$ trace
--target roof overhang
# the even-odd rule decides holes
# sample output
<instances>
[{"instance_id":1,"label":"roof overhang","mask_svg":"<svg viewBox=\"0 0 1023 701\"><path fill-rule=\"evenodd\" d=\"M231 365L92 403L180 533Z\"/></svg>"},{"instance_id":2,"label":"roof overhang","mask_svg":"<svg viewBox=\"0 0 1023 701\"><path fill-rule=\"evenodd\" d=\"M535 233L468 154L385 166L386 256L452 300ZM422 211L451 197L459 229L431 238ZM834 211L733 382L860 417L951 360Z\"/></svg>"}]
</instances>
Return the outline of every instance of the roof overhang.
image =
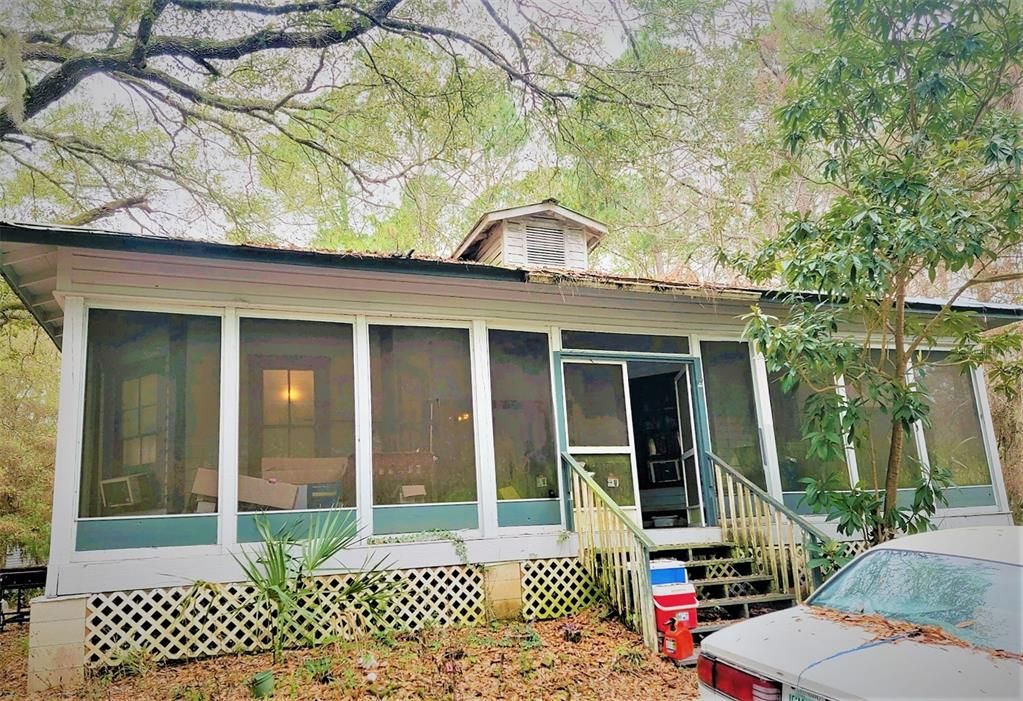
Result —
<instances>
[{"instance_id":1,"label":"roof overhang","mask_svg":"<svg viewBox=\"0 0 1023 701\"><path fill-rule=\"evenodd\" d=\"M607 234L607 226L603 223L559 204L556 200L546 200L538 203L491 211L481 216L450 257L457 260L482 236L496 223L501 221L538 214L547 215L582 226L587 231L587 246L591 251L599 242L600 238Z\"/></svg>"}]
</instances>

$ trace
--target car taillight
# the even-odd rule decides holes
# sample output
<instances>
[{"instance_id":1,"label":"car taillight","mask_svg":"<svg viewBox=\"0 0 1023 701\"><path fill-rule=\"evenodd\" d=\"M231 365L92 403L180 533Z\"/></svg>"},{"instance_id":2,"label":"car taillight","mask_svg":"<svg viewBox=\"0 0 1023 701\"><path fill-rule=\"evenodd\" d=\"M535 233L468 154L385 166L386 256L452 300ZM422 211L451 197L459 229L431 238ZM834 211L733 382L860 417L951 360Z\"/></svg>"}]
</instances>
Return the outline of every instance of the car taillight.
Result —
<instances>
[{"instance_id":1,"label":"car taillight","mask_svg":"<svg viewBox=\"0 0 1023 701\"><path fill-rule=\"evenodd\" d=\"M781 685L777 682L753 675L701 653L698 659L697 666L698 678L705 685L738 701L781 701Z\"/></svg>"}]
</instances>

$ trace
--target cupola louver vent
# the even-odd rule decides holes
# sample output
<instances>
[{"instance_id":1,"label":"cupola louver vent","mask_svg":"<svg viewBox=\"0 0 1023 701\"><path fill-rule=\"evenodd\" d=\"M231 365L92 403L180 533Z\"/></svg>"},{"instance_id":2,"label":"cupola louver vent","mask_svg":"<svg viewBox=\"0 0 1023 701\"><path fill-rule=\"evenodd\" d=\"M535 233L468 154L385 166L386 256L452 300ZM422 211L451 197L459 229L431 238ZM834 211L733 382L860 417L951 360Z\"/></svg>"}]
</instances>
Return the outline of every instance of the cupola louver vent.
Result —
<instances>
[{"instance_id":1,"label":"cupola louver vent","mask_svg":"<svg viewBox=\"0 0 1023 701\"><path fill-rule=\"evenodd\" d=\"M526 241L526 260L529 265L540 266L565 267L566 263L566 248L565 231L555 220L551 220L550 225L533 220L526 223L525 227Z\"/></svg>"}]
</instances>

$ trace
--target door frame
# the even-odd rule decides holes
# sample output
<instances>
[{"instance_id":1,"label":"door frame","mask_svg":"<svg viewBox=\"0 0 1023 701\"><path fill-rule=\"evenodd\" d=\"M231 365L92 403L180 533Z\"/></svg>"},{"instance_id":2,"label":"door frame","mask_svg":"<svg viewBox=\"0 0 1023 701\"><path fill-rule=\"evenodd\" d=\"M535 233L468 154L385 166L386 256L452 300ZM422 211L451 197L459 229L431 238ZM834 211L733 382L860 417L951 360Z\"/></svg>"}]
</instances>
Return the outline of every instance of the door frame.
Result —
<instances>
[{"instance_id":1,"label":"door frame","mask_svg":"<svg viewBox=\"0 0 1023 701\"><path fill-rule=\"evenodd\" d=\"M670 362L688 365L690 389L694 405L694 414L697 453L705 526L717 526L718 522L715 482L712 468L708 456L710 441L705 389L700 357L693 355L607 351L561 350L553 352L553 368L555 375L555 406L559 444L568 452L566 396L564 389L563 361L579 360L602 361L625 363L630 362ZM565 510L565 523L571 523L571 484L566 484L562 494L563 505ZM627 407L629 421L630 443L634 443L631 421L631 407ZM638 475L633 474L634 479L638 491ZM637 512L640 508L640 503L637 495ZM628 404L628 390L625 398ZM626 391L628 386L626 373Z\"/></svg>"}]
</instances>

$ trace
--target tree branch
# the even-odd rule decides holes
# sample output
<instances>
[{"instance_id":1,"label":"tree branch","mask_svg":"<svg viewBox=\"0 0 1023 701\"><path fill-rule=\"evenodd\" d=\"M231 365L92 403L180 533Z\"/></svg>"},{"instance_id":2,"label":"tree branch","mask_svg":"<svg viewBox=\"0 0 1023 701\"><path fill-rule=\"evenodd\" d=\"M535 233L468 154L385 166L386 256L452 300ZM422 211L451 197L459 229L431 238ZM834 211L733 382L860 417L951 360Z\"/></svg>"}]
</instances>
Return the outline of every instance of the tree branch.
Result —
<instances>
[{"instance_id":1,"label":"tree branch","mask_svg":"<svg viewBox=\"0 0 1023 701\"><path fill-rule=\"evenodd\" d=\"M150 213L147 196L143 195L138 195L108 202L67 219L64 223L70 226L83 226L113 215L121 211L131 209L139 209Z\"/></svg>"}]
</instances>

